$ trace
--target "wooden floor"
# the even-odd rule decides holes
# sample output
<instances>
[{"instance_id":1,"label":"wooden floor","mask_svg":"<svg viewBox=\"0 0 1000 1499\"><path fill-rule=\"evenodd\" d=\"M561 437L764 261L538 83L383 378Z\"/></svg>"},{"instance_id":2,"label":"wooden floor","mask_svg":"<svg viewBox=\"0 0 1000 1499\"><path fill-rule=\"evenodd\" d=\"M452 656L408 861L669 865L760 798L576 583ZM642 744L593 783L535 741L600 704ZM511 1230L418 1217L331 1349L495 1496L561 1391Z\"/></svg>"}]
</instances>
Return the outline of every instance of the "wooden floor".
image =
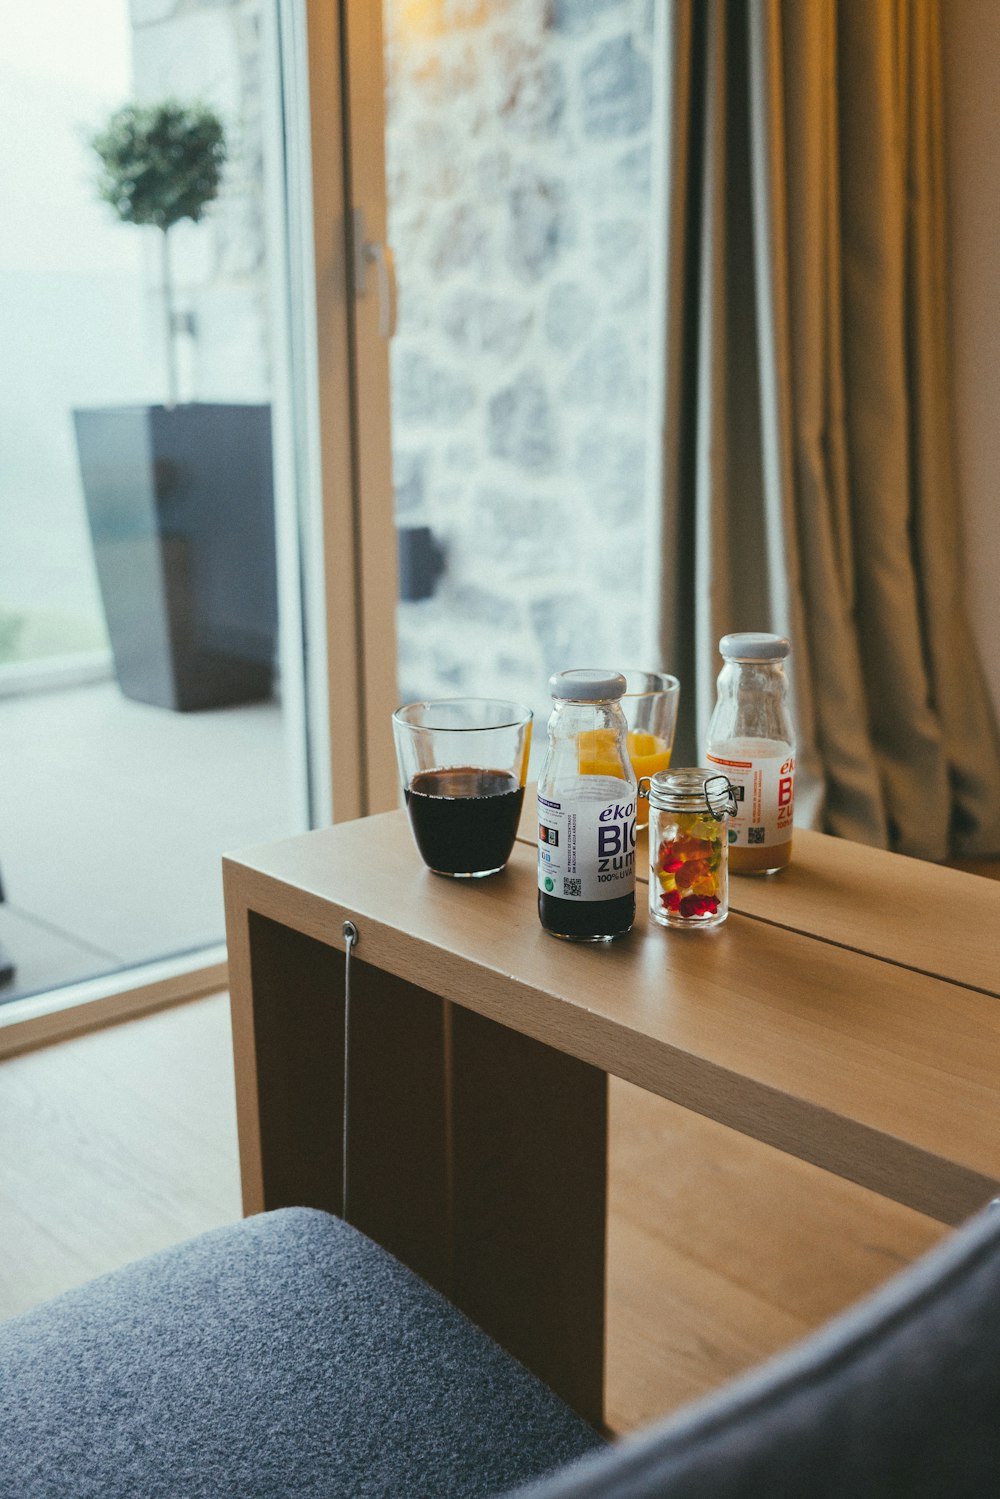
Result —
<instances>
[{"instance_id":1,"label":"wooden floor","mask_svg":"<svg viewBox=\"0 0 1000 1499\"><path fill-rule=\"evenodd\" d=\"M9 1316L109 1268L241 1216L227 999L220 995L0 1062L0 1317Z\"/></svg>"},{"instance_id":2,"label":"wooden floor","mask_svg":"<svg viewBox=\"0 0 1000 1499\"><path fill-rule=\"evenodd\" d=\"M941 1225L616 1081L613 1085L609 1280L608 1420L614 1430L627 1431L711 1388L803 1334L873 1287L944 1234ZM240 1215L228 1002L220 995L0 1063L0 1317L10 1316L98 1273Z\"/></svg>"}]
</instances>

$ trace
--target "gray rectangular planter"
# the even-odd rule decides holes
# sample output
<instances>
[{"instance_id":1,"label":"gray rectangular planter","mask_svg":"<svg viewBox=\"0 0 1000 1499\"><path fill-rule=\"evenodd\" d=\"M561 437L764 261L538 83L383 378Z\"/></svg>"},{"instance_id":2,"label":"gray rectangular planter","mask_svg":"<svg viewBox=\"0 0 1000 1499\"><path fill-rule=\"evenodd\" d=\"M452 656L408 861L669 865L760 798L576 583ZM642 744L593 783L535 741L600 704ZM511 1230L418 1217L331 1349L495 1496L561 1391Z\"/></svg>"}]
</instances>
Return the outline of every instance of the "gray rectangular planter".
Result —
<instances>
[{"instance_id":1,"label":"gray rectangular planter","mask_svg":"<svg viewBox=\"0 0 1000 1499\"><path fill-rule=\"evenodd\" d=\"M267 698L272 694L277 637L277 612L270 409L268 405L200 404L79 410L74 415L80 464L99 581L119 684L126 697L184 712Z\"/></svg>"}]
</instances>

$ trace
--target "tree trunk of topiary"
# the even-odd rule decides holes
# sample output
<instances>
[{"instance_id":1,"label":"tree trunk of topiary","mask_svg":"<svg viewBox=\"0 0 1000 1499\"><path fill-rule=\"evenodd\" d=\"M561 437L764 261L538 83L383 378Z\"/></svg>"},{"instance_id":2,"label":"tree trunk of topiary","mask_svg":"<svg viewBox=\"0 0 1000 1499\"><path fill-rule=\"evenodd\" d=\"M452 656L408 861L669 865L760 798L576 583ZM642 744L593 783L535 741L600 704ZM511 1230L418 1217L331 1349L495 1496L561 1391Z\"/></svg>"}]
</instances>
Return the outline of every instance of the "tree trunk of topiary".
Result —
<instances>
[{"instance_id":1,"label":"tree trunk of topiary","mask_svg":"<svg viewBox=\"0 0 1000 1499\"><path fill-rule=\"evenodd\" d=\"M162 230L161 259L161 277L162 281L165 333L165 347L167 368L168 396L167 407L172 410L177 404L179 396L179 385L175 338L175 320L172 279L169 249L169 230Z\"/></svg>"}]
</instances>

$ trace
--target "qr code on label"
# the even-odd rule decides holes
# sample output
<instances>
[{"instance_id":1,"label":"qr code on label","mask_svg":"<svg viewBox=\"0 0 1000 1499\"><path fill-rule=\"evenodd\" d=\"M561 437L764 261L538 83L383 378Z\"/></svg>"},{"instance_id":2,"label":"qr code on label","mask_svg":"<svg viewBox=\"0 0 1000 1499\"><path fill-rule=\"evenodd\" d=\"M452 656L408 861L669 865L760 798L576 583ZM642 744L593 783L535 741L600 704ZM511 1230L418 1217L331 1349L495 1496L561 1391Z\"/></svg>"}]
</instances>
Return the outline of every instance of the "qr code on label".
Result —
<instances>
[{"instance_id":1,"label":"qr code on label","mask_svg":"<svg viewBox=\"0 0 1000 1499\"><path fill-rule=\"evenodd\" d=\"M580 878L576 878L564 877L563 884L563 892L565 897L575 897L579 898L582 894L582 882Z\"/></svg>"},{"instance_id":2,"label":"qr code on label","mask_svg":"<svg viewBox=\"0 0 1000 1499\"><path fill-rule=\"evenodd\" d=\"M753 845L763 845L765 841L765 828L762 826L751 826L748 830L748 844Z\"/></svg>"}]
</instances>

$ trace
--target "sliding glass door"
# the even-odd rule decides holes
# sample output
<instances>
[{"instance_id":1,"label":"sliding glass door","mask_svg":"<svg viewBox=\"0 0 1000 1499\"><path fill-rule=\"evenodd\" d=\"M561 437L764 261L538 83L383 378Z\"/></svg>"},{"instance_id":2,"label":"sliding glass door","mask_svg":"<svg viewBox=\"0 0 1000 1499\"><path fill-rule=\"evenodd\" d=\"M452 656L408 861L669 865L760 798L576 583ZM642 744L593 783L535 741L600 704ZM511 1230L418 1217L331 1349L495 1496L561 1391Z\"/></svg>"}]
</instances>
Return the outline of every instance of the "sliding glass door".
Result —
<instances>
[{"instance_id":1,"label":"sliding glass door","mask_svg":"<svg viewBox=\"0 0 1000 1499\"><path fill-rule=\"evenodd\" d=\"M201 4L39 0L30 6L3 4L5 45L0 63L0 157L5 207L0 223L0 815L0 1024L42 1009L191 974L224 983L220 857L227 850L288 835L333 815L326 688L323 472L318 456L308 90L305 7L260 0L202 0ZM357 761L354 688L339 695L338 732ZM323 341L328 381L346 386L346 327L341 342ZM352 561L335 589L353 618ZM342 811L360 810L350 774L344 775ZM217 190L203 189L209 159L221 169ZM339 80L321 105L339 111Z\"/></svg>"},{"instance_id":2,"label":"sliding glass door","mask_svg":"<svg viewBox=\"0 0 1000 1499\"><path fill-rule=\"evenodd\" d=\"M426 0L346 1L350 107L353 187L372 239L385 241L387 253L371 251L364 293L369 338L359 329L358 363L382 361L378 321L394 324L387 396L399 556L397 697L404 699L472 693L524 699L544 724L549 708L546 686L551 671L585 663L656 669L655 568L646 562L655 530L656 424L649 393L658 300L652 266L660 191L656 129L660 8L644 0L513 0L502 5Z\"/></svg>"},{"instance_id":3,"label":"sliding glass door","mask_svg":"<svg viewBox=\"0 0 1000 1499\"><path fill-rule=\"evenodd\" d=\"M656 197L654 13L649 1L453 3L448 0L161 0L88 0L77 8L44 0L6 7L0 94L5 211L0 227L0 445L0 938L16 967L0 996L29 995L99 977L106 990L201 966L223 982L220 854L229 849L398 804L389 717L400 699L471 692L520 697L545 717L548 672L581 662L655 667L653 590L645 557L653 524L646 338L655 321L649 262ZM188 146L225 141L219 190L168 228L107 186L110 169L171 105L192 106Z\"/></svg>"}]
</instances>

